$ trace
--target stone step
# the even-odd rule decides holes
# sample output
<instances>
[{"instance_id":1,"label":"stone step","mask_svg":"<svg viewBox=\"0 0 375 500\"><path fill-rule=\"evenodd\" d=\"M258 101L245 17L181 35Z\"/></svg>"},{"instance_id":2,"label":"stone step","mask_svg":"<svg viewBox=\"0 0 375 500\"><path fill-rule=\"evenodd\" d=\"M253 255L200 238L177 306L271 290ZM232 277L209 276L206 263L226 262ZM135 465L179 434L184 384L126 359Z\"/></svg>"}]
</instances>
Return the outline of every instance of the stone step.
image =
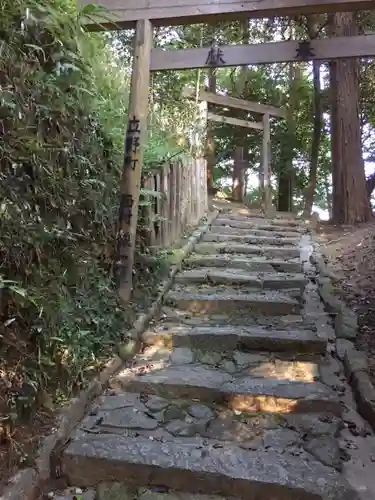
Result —
<instances>
[{"instance_id":1,"label":"stone step","mask_svg":"<svg viewBox=\"0 0 375 500\"><path fill-rule=\"evenodd\" d=\"M302 270L302 265L299 259L281 260L283 259L269 259L263 256L245 257L239 257L232 254L219 254L215 255L193 254L184 261L184 266L192 268L208 267L227 268L238 269L250 272L279 272L300 273Z\"/></svg>"},{"instance_id":2,"label":"stone step","mask_svg":"<svg viewBox=\"0 0 375 500\"><path fill-rule=\"evenodd\" d=\"M354 498L340 476L340 451L334 437L338 432L339 424L335 417L324 415L322 419L317 416L279 415L275 416L253 415L236 415L224 408L207 406L191 401L172 402L143 394L120 393L102 397L94 415L88 416L82 421L62 455L61 472L70 484L78 484L82 487L97 487L103 493L107 489L107 496L99 496L100 500L128 500L136 497L136 490L154 492L149 496L141 496L139 500L221 500L241 498L251 500L266 498L277 500L348 500ZM175 490L179 493L169 498L170 493ZM224 497L203 496L203 494L220 495ZM112 486L114 481L125 484Z\"/></svg>"},{"instance_id":3,"label":"stone step","mask_svg":"<svg viewBox=\"0 0 375 500\"><path fill-rule=\"evenodd\" d=\"M155 487L146 488L145 486L138 487L134 486L130 486L120 483L113 482L109 483L102 483L98 488L98 492L96 497L89 498L88 500L225 500L227 499L219 495L206 495L198 493L189 493L182 491L172 490L168 488L158 485ZM76 500L73 498L69 499L60 499L63 500ZM235 497L231 500L238 500ZM52 500L60 500L59 498L55 499ZM82 500L86 500L84 497Z\"/></svg>"},{"instance_id":4,"label":"stone step","mask_svg":"<svg viewBox=\"0 0 375 500\"><path fill-rule=\"evenodd\" d=\"M307 319L300 314L292 315L279 315L275 316L254 314L248 314L244 315L221 312L212 314L196 313L164 305L159 314L162 323L167 329L168 325L177 323L183 326L209 326L213 327L220 326L229 326L242 328L251 327L263 327L267 329L284 330L296 330L303 329L316 332L316 322L311 318ZM324 336L319 333L320 336Z\"/></svg>"},{"instance_id":5,"label":"stone step","mask_svg":"<svg viewBox=\"0 0 375 500\"><path fill-rule=\"evenodd\" d=\"M176 275L175 280L176 283L197 284L204 284L211 283L217 285L227 284L232 285L246 285L255 289L281 290L293 288L299 289L302 293L308 281L302 273L297 274L279 273L275 272L271 273L251 273L235 269L229 267L224 270L215 268L205 268L184 270Z\"/></svg>"},{"instance_id":6,"label":"stone step","mask_svg":"<svg viewBox=\"0 0 375 500\"><path fill-rule=\"evenodd\" d=\"M185 398L214 403L224 404L234 411L272 413L306 413L327 412L340 416L342 412L342 405L337 395L332 389L317 381L313 381L316 367L315 363L301 362L296 362L293 366L292 362L276 363L258 361L258 365L251 365L240 372L232 373L208 364L198 363L165 365L165 361L156 362L150 358L123 370L113 380L114 386L126 391L131 392L150 394L170 398Z\"/></svg>"},{"instance_id":7,"label":"stone step","mask_svg":"<svg viewBox=\"0 0 375 500\"><path fill-rule=\"evenodd\" d=\"M227 219L237 221L255 223L266 223L270 225L279 225L280 227L303 228L307 226L304 221L300 219L292 218L274 217L276 218L263 218L256 215L252 216L238 214L234 214L229 212L230 213L220 214L216 219Z\"/></svg>"},{"instance_id":8,"label":"stone step","mask_svg":"<svg viewBox=\"0 0 375 500\"><path fill-rule=\"evenodd\" d=\"M199 254L216 254L227 253L231 254L256 255L263 256L269 258L291 259L300 258L300 248L293 246L287 247L263 246L235 243L227 243L223 242L221 243L200 243L195 246L195 252Z\"/></svg>"},{"instance_id":9,"label":"stone step","mask_svg":"<svg viewBox=\"0 0 375 500\"><path fill-rule=\"evenodd\" d=\"M260 236L249 234L245 235L237 234L221 234L213 232L209 232L204 235L202 241L209 242L228 242L226 243L237 242L255 245L285 246L289 246L298 245L300 241L300 238L291 238L277 237L272 234L269 236Z\"/></svg>"},{"instance_id":10,"label":"stone step","mask_svg":"<svg viewBox=\"0 0 375 500\"><path fill-rule=\"evenodd\" d=\"M195 313L239 313L243 314L247 313L254 314L268 314L272 316L294 314L298 314L301 309L301 305L299 301L285 293L271 290L257 292L253 290L239 290L226 286L224 291L221 286L208 286L204 288L183 286L180 289L177 283L174 288L165 296L164 303L169 306L175 306L179 309Z\"/></svg>"},{"instance_id":11,"label":"stone step","mask_svg":"<svg viewBox=\"0 0 375 500\"><path fill-rule=\"evenodd\" d=\"M142 340L147 345L172 345L177 348L184 348L212 352L226 352L230 355L237 350L241 352L262 351L317 354L325 354L327 341L316 333L306 329L293 329L281 330L255 326L250 327L242 326L192 326L180 324L162 324L143 333Z\"/></svg>"},{"instance_id":12,"label":"stone step","mask_svg":"<svg viewBox=\"0 0 375 500\"><path fill-rule=\"evenodd\" d=\"M230 226L213 226L212 224L210 231L216 234L224 234L247 235L264 236L280 238L299 238L300 233L291 231L283 231L267 230L254 228L250 229L246 229L234 228Z\"/></svg>"},{"instance_id":13,"label":"stone step","mask_svg":"<svg viewBox=\"0 0 375 500\"><path fill-rule=\"evenodd\" d=\"M170 366L197 365L209 368L217 367L219 378L223 372L237 378L248 377L275 378L282 380L312 382L319 379L320 373L321 359L319 355L313 356L309 353L260 351L254 352L242 348L241 344L228 351L218 345L213 350L207 349L207 344L184 346L179 346L174 343L174 337L166 335L162 336L159 331L159 336L154 335L153 342L148 334L144 335L147 341L142 352L133 358L128 374L132 378L136 375L142 375L148 372L156 373L160 370ZM186 336L188 328L175 326L174 331ZM176 335L177 344L178 340Z\"/></svg>"},{"instance_id":14,"label":"stone step","mask_svg":"<svg viewBox=\"0 0 375 500\"><path fill-rule=\"evenodd\" d=\"M264 221L238 220L225 217L218 217L212 221L212 226L229 226L234 228L245 229L259 229L269 231L275 231L279 232L286 231L292 232L291 231L298 233L307 231L305 226L299 225L294 226L281 224L277 221L269 221L271 220Z\"/></svg>"}]
</instances>

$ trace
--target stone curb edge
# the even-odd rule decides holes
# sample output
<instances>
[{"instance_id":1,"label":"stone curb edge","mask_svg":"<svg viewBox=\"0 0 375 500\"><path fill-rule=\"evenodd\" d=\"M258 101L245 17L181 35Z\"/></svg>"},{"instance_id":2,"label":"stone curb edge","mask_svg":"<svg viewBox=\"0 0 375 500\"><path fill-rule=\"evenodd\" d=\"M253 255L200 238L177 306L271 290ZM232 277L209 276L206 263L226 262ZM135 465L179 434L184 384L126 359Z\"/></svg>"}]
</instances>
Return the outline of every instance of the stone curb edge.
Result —
<instances>
[{"instance_id":1,"label":"stone curb edge","mask_svg":"<svg viewBox=\"0 0 375 500\"><path fill-rule=\"evenodd\" d=\"M358 412L370 425L375 432L375 389L368 374L368 363L367 356L364 352L357 350L354 344L358 328L357 315L341 300L335 296L332 281L338 280L329 268L324 258L319 252L314 243L314 251L310 259L312 264L315 265L317 272L317 282L319 294L327 312L331 317L334 325L334 329L336 337L336 349L338 358L343 362L345 375L356 399Z\"/></svg>"},{"instance_id":2,"label":"stone curb edge","mask_svg":"<svg viewBox=\"0 0 375 500\"><path fill-rule=\"evenodd\" d=\"M36 456L33 467L20 470L10 478L8 486L0 498L0 500L35 500L41 492L41 488L51 476L59 475L59 452L66 443L72 431L82 419L95 398L99 397L108 384L112 376L121 369L125 362L119 356L114 356L106 365L97 378L89 383L88 387L84 390L65 407L61 410L53 433L43 439ZM170 290L175 276L180 269L185 258L193 251L195 246L209 229L213 221L221 211L215 210L208 214L206 221L193 231L182 248L177 263L172 266L168 276L160 286L158 296L146 313L142 313L135 322L133 327L129 334L133 338L139 337L144 331L161 306L165 294Z\"/></svg>"}]
</instances>

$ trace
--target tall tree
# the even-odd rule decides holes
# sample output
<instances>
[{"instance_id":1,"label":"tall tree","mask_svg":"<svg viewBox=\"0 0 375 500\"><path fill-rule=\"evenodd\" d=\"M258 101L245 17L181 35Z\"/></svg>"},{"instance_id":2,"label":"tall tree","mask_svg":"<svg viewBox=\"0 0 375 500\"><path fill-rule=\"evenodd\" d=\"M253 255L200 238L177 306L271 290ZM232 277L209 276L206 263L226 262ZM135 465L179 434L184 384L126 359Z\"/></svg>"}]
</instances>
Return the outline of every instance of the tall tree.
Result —
<instances>
[{"instance_id":1,"label":"tall tree","mask_svg":"<svg viewBox=\"0 0 375 500\"><path fill-rule=\"evenodd\" d=\"M232 195L234 200L239 201L243 201L245 190L245 163L244 159L249 157L245 151L247 140L247 129L242 126L236 135L237 138L234 153L234 160L232 178ZM243 94L246 87L248 69L247 64L241 67L238 80L236 83L236 92L240 98L243 98ZM243 44L249 44L249 21L247 18L240 22L240 31ZM243 113L239 112L240 117L243 117Z\"/></svg>"},{"instance_id":2,"label":"tall tree","mask_svg":"<svg viewBox=\"0 0 375 500\"><path fill-rule=\"evenodd\" d=\"M301 68L294 63L290 63L288 72L289 88L289 100L287 110L287 131L283 146L283 163L280 167L279 174L278 205L278 210L286 212L292 211L293 205L294 164L293 164L295 153L296 120L295 116L297 110L299 82L301 78Z\"/></svg>"},{"instance_id":3,"label":"tall tree","mask_svg":"<svg viewBox=\"0 0 375 500\"><path fill-rule=\"evenodd\" d=\"M367 192L362 149L359 94L358 61L353 59L333 61L330 65L331 100L331 129L333 201L333 221L338 224L354 224L360 222L368 221L372 215L369 199ZM354 36L358 34L358 27L354 13L339 13L330 17L330 33L337 36Z\"/></svg>"},{"instance_id":4,"label":"tall tree","mask_svg":"<svg viewBox=\"0 0 375 500\"><path fill-rule=\"evenodd\" d=\"M313 64L313 127L310 156L310 164L308 178L308 183L305 192L304 216L308 216L311 214L314 201L316 187L320 144L321 140L323 119L323 112L321 94L320 71L320 62L314 59ZM315 39L319 33L319 28L315 20L315 16L314 16L307 19L307 26L310 39Z\"/></svg>"}]
</instances>

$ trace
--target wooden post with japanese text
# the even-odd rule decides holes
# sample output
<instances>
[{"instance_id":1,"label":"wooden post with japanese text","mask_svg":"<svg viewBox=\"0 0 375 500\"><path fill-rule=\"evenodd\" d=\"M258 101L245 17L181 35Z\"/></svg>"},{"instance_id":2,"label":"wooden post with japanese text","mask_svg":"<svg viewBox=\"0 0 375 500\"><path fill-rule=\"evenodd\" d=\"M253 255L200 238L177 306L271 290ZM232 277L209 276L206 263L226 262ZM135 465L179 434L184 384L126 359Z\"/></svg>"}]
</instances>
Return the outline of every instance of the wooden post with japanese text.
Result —
<instances>
[{"instance_id":1,"label":"wooden post with japanese text","mask_svg":"<svg viewBox=\"0 0 375 500\"><path fill-rule=\"evenodd\" d=\"M153 42L153 26L148 19L137 21L135 34L132 72L128 114L128 124L125 139L123 170L120 189L120 198L119 221L117 235L117 259L115 267L117 286L120 298L124 301L128 301L131 296L133 284L133 269L137 227L143 153L143 148L146 137L147 127L148 104L150 77L150 69L151 53Z\"/></svg>"}]
</instances>

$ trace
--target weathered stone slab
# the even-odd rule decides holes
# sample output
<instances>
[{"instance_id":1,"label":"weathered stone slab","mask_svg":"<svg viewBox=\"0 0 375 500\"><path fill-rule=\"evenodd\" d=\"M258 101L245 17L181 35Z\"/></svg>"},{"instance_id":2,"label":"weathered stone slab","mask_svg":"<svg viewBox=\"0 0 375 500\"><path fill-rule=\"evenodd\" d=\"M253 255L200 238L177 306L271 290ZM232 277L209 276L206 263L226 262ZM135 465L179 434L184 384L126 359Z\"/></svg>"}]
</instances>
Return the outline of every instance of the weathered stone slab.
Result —
<instances>
[{"instance_id":1,"label":"weathered stone slab","mask_svg":"<svg viewBox=\"0 0 375 500\"><path fill-rule=\"evenodd\" d=\"M237 242L255 245L264 245L287 246L298 245L300 240L297 238L292 238L278 237L273 235L267 236L260 236L249 234L245 235L233 234L221 234L209 232L203 236L202 241L207 242Z\"/></svg>"},{"instance_id":2,"label":"weathered stone slab","mask_svg":"<svg viewBox=\"0 0 375 500\"><path fill-rule=\"evenodd\" d=\"M279 222L277 221L273 221L267 220L265 224L259 224L258 223L257 228L261 230L271 231L284 232L282 231L287 232L304 233L306 230L306 226L300 226L302 225L295 226L279 224Z\"/></svg>"},{"instance_id":3,"label":"weathered stone slab","mask_svg":"<svg viewBox=\"0 0 375 500\"><path fill-rule=\"evenodd\" d=\"M133 438L120 437L109 434L104 436L92 435L71 442L63 453L62 468L70 483L86 486L94 486L105 481L117 481L136 486L144 484L149 488L162 485L167 488L194 493L220 494L230 498L236 496L250 500L258 500L262 498L271 498L277 500L345 500L354 499L348 486L334 469L323 465L312 457L308 462L287 453L278 453L242 450L239 446L226 444L224 449L211 444L209 440L182 438L177 438L172 442L160 442L141 437Z\"/></svg>"},{"instance_id":4,"label":"weathered stone slab","mask_svg":"<svg viewBox=\"0 0 375 500\"><path fill-rule=\"evenodd\" d=\"M299 233L305 231L305 228L298 226L292 227L294 226L284 225L278 223L272 224L269 220L267 224L256 223L247 221L240 221L232 219L224 218L217 218L212 222L212 226L227 226L235 228L242 229L252 230L253 228L268 231L275 231L280 232L286 230L289 232L294 232Z\"/></svg>"},{"instance_id":5,"label":"weathered stone slab","mask_svg":"<svg viewBox=\"0 0 375 500\"><path fill-rule=\"evenodd\" d=\"M190 348L186 347L177 347L173 349L171 357L172 364L189 364L193 362L194 360L194 354Z\"/></svg>"},{"instance_id":6,"label":"weathered stone slab","mask_svg":"<svg viewBox=\"0 0 375 500\"><path fill-rule=\"evenodd\" d=\"M343 307L336 315L334 321L336 337L355 341L358 329L357 316L354 312L350 310L346 307Z\"/></svg>"},{"instance_id":7,"label":"weathered stone slab","mask_svg":"<svg viewBox=\"0 0 375 500\"><path fill-rule=\"evenodd\" d=\"M84 490L78 487L71 487L67 488L63 491L54 492L54 491L49 492L46 496L43 496L43 498L50 498L54 500L105 500L101 498L98 499L96 493L94 489ZM123 498L112 497L111 500L123 500ZM28 497L20 496L19 499L20 500Z\"/></svg>"},{"instance_id":8,"label":"weathered stone slab","mask_svg":"<svg viewBox=\"0 0 375 500\"><path fill-rule=\"evenodd\" d=\"M153 394L168 398L173 397L194 399L195 398L201 398L210 401L215 400L215 391L218 391L221 385L232 379L231 375L223 371L202 365L176 365L161 370L157 370L142 374L138 374L131 371L131 369L126 369L119 373L114 379L124 390L137 393L143 392L149 394Z\"/></svg>"},{"instance_id":9,"label":"weathered stone slab","mask_svg":"<svg viewBox=\"0 0 375 500\"><path fill-rule=\"evenodd\" d=\"M346 376L349 381L354 373L360 371L368 371L368 362L367 355L363 352L358 350L353 347L352 349L346 351L344 357L344 367Z\"/></svg>"},{"instance_id":10,"label":"weathered stone slab","mask_svg":"<svg viewBox=\"0 0 375 500\"><path fill-rule=\"evenodd\" d=\"M221 254L219 253L230 254L255 255L261 255L270 258L292 259L299 258L300 254L300 251L298 247L289 246L281 247L259 246L247 244L223 243L199 243L195 248L195 252L199 254L209 255L210 254Z\"/></svg>"},{"instance_id":11,"label":"weathered stone slab","mask_svg":"<svg viewBox=\"0 0 375 500\"><path fill-rule=\"evenodd\" d=\"M298 301L280 292L271 291L255 293L249 292L237 292L234 290L223 291L218 288L212 287L209 289L197 289L195 294L190 288L187 292L173 290L166 295L165 300L165 304L178 307L179 309L197 313L211 313L236 312L241 311L242 314L245 310L254 314L258 313L267 314L275 316L278 315L297 314L301 311L301 306Z\"/></svg>"},{"instance_id":12,"label":"weathered stone slab","mask_svg":"<svg viewBox=\"0 0 375 500\"><path fill-rule=\"evenodd\" d=\"M251 234L257 236L279 237L284 238L299 238L299 233L295 231L291 230L271 231L272 230L257 229L255 225L253 229L246 229L234 228L230 226L211 226L211 232L216 234L241 235L247 235Z\"/></svg>"},{"instance_id":13,"label":"weathered stone slab","mask_svg":"<svg viewBox=\"0 0 375 500\"><path fill-rule=\"evenodd\" d=\"M167 331L150 331L146 332L144 337L149 345L153 342L158 343L161 335L166 334L170 335L171 343L176 347L200 349L210 351L220 351L230 352L234 350L245 351L258 351L306 353L325 354L327 341L311 331L302 329L298 330L291 328L283 330L254 326L256 327L212 326L206 326L186 327L183 329L177 325L175 326L170 326Z\"/></svg>"},{"instance_id":14,"label":"weathered stone slab","mask_svg":"<svg viewBox=\"0 0 375 500\"><path fill-rule=\"evenodd\" d=\"M96 500L129 500L137 498L135 494L134 488L130 488L122 483L111 482L106 483L99 483L97 490Z\"/></svg>"},{"instance_id":15,"label":"weathered stone slab","mask_svg":"<svg viewBox=\"0 0 375 500\"><path fill-rule=\"evenodd\" d=\"M291 429L293 429L306 436L315 437L325 435L329 435L337 438L344 423L338 418L325 413L320 415L306 414L292 414L286 416L287 426Z\"/></svg>"},{"instance_id":16,"label":"weathered stone slab","mask_svg":"<svg viewBox=\"0 0 375 500\"><path fill-rule=\"evenodd\" d=\"M125 428L137 430L138 429L151 430L155 429L158 425L156 420L146 415L141 411L134 408L125 408L121 409L110 411L104 418L103 416L102 424L104 427L121 428Z\"/></svg>"},{"instance_id":17,"label":"weathered stone slab","mask_svg":"<svg viewBox=\"0 0 375 500\"><path fill-rule=\"evenodd\" d=\"M279 380L286 380L312 382L318 380L319 376L317 363L305 361L274 359L270 360L262 359L251 362L251 360L247 361L244 359L245 364L251 363L241 372L241 376L248 375L257 378L273 378ZM253 356L257 357L259 355L242 353L245 356Z\"/></svg>"},{"instance_id":18,"label":"weathered stone slab","mask_svg":"<svg viewBox=\"0 0 375 500\"><path fill-rule=\"evenodd\" d=\"M230 211L228 212L227 212L223 215L219 214L218 218L224 217L233 220L251 221L256 221L258 220L262 221L265 219L264 214L260 213L261 212L246 213L242 213Z\"/></svg>"},{"instance_id":19,"label":"weathered stone slab","mask_svg":"<svg viewBox=\"0 0 375 500\"><path fill-rule=\"evenodd\" d=\"M150 488L140 487L141 488L127 486L121 483L101 483L97 490L97 498L94 500L227 500L221 496L198 494L191 494L180 491L171 491L169 488L162 485L158 485ZM234 497L230 500L236 500Z\"/></svg>"},{"instance_id":20,"label":"weathered stone slab","mask_svg":"<svg viewBox=\"0 0 375 500\"><path fill-rule=\"evenodd\" d=\"M317 459L327 466L332 467L340 471L342 467L341 454L338 442L334 437L330 436L321 436L312 439L306 443L304 447L306 451L310 453Z\"/></svg>"},{"instance_id":21,"label":"weathered stone slab","mask_svg":"<svg viewBox=\"0 0 375 500\"><path fill-rule=\"evenodd\" d=\"M257 216L250 217L246 215L235 214L231 213L227 213L224 215L220 215L216 218L219 220L223 219L253 223L261 223L266 222L272 225L279 225L283 227L295 227L302 228L306 226L302 220L298 220L294 218L275 217L269 218L264 218Z\"/></svg>"},{"instance_id":22,"label":"weathered stone slab","mask_svg":"<svg viewBox=\"0 0 375 500\"><path fill-rule=\"evenodd\" d=\"M276 289L281 290L294 288L303 291L307 283L307 280L303 273L298 274L282 273L276 273L264 273L261 275L262 285L262 289Z\"/></svg>"},{"instance_id":23,"label":"weathered stone slab","mask_svg":"<svg viewBox=\"0 0 375 500\"><path fill-rule=\"evenodd\" d=\"M213 267L238 269L250 272L271 272L275 271L284 272L297 273L301 272L302 266L298 259L294 260L268 259L262 256L246 257L236 256L232 254L205 255L194 254L183 263L186 265L194 268L207 267Z\"/></svg>"},{"instance_id":24,"label":"weathered stone slab","mask_svg":"<svg viewBox=\"0 0 375 500\"><path fill-rule=\"evenodd\" d=\"M188 283L203 284L212 283L214 284L245 285L249 287L260 289L269 289L280 290L293 288L303 290L307 282L306 278L302 273L298 274L290 274L274 272L272 273L251 273L229 267L225 269L204 268L185 270L177 274L175 281L178 283Z\"/></svg>"},{"instance_id":25,"label":"weathered stone slab","mask_svg":"<svg viewBox=\"0 0 375 500\"><path fill-rule=\"evenodd\" d=\"M368 374L364 371L357 371L352 374L352 378L351 382L360 415L368 421L373 429L375 431L375 389L372 383Z\"/></svg>"},{"instance_id":26,"label":"weathered stone slab","mask_svg":"<svg viewBox=\"0 0 375 500\"><path fill-rule=\"evenodd\" d=\"M354 344L350 341L346 339L337 339L336 342L336 349L337 355L340 360L343 360L347 351L354 349Z\"/></svg>"},{"instance_id":27,"label":"weathered stone slab","mask_svg":"<svg viewBox=\"0 0 375 500\"><path fill-rule=\"evenodd\" d=\"M230 382L224 384L220 389L223 393L227 393L227 403L233 410L254 412L255 411L274 413L320 413L326 411L339 416L342 412L342 405L335 393L321 383L317 382L308 383L296 381L288 381L276 379L260 379L248 377L242 377L242 379L235 379Z\"/></svg>"},{"instance_id":28,"label":"weathered stone slab","mask_svg":"<svg viewBox=\"0 0 375 500\"><path fill-rule=\"evenodd\" d=\"M178 365L142 374L133 373L130 369L125 369L116 376L115 381L126 391L138 393L154 394L163 397L170 397L196 399L220 403L225 402L234 410L257 412L319 412L328 411L335 414L341 414L341 404L336 395L331 389L318 382L304 382L292 380L282 380L270 377L254 376L241 374L236 376L219 369L197 364L199 365Z\"/></svg>"}]
</instances>

